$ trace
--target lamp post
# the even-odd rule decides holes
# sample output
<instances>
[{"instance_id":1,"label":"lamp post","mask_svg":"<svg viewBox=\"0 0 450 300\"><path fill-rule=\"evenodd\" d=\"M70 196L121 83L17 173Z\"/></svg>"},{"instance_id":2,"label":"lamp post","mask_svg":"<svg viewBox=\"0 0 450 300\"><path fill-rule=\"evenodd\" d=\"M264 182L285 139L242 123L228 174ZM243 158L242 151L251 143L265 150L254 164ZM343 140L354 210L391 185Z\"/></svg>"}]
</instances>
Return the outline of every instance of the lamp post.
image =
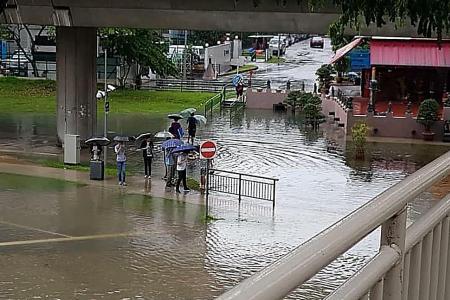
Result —
<instances>
[{"instance_id":1,"label":"lamp post","mask_svg":"<svg viewBox=\"0 0 450 300\"><path fill-rule=\"evenodd\" d=\"M107 50L105 47L104 52L104 61L105 59L104 68L104 137L108 138L107 137L107 126L108 122L107 121L109 110L109 103L107 97ZM105 147L104 152L104 164L106 170L107 156L107 147Z\"/></svg>"}]
</instances>

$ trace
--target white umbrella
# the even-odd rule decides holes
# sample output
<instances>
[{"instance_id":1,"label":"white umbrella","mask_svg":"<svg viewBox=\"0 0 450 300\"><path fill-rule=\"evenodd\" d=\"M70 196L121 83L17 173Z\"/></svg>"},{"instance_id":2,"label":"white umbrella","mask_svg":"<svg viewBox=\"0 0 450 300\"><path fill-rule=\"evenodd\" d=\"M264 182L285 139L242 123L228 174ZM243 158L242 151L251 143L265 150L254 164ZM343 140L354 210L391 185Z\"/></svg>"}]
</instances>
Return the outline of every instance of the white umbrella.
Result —
<instances>
[{"instance_id":1,"label":"white umbrella","mask_svg":"<svg viewBox=\"0 0 450 300\"><path fill-rule=\"evenodd\" d=\"M197 110L194 108L188 108L183 110L180 112L180 116L181 115L185 118L189 117L191 114L196 112Z\"/></svg>"},{"instance_id":2,"label":"white umbrella","mask_svg":"<svg viewBox=\"0 0 450 300\"><path fill-rule=\"evenodd\" d=\"M166 131L162 131L157 133L153 136L156 138L163 138L161 139L167 138L171 138L173 135L170 133Z\"/></svg>"},{"instance_id":3,"label":"white umbrella","mask_svg":"<svg viewBox=\"0 0 450 300\"><path fill-rule=\"evenodd\" d=\"M202 124L206 124L207 122L207 118L205 116L201 115L194 115L194 117L197 121L198 123Z\"/></svg>"}]
</instances>

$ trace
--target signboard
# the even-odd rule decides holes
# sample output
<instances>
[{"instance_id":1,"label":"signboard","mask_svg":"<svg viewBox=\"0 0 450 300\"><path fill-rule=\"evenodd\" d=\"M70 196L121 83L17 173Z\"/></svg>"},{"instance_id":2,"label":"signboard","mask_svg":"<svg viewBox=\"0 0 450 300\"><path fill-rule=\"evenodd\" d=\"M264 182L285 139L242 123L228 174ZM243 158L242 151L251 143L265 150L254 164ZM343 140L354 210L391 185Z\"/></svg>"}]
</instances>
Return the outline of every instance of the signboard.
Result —
<instances>
[{"instance_id":1,"label":"signboard","mask_svg":"<svg viewBox=\"0 0 450 300\"><path fill-rule=\"evenodd\" d=\"M354 50L349 53L349 57L351 62L351 68L350 68L352 72L360 72L364 69L370 69L371 65L370 64L370 54L368 50Z\"/></svg>"},{"instance_id":2,"label":"signboard","mask_svg":"<svg viewBox=\"0 0 450 300\"><path fill-rule=\"evenodd\" d=\"M200 145L200 154L201 158L206 159L214 159L217 153L217 146L215 142L208 140L207 140Z\"/></svg>"}]
</instances>

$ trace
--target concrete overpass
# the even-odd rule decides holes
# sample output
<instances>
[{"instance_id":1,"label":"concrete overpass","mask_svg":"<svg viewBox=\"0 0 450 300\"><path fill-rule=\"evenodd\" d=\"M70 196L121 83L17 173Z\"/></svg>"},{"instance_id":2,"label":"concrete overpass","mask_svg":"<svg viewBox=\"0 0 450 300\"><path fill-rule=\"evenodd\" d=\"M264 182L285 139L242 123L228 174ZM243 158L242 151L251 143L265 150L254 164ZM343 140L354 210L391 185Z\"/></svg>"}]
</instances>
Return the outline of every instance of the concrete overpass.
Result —
<instances>
[{"instance_id":1,"label":"concrete overpass","mask_svg":"<svg viewBox=\"0 0 450 300\"><path fill-rule=\"evenodd\" d=\"M95 98L96 86L95 70L96 66L96 27L123 27L167 29L212 30L246 32L327 33L329 25L339 17L339 10L330 2L319 10L311 11L305 1L290 0L285 7L274 0L260 0L260 4L255 8L253 0L105 0L8 0L3 14L0 15L0 23L21 24L53 25L57 27L57 74L58 86L57 95L58 137L62 140L64 133L79 134L82 140L94 134L96 129L96 102ZM374 27L362 28L359 34L393 36L416 36L416 30L410 26L396 30L394 26L388 25L381 30Z\"/></svg>"}]
</instances>

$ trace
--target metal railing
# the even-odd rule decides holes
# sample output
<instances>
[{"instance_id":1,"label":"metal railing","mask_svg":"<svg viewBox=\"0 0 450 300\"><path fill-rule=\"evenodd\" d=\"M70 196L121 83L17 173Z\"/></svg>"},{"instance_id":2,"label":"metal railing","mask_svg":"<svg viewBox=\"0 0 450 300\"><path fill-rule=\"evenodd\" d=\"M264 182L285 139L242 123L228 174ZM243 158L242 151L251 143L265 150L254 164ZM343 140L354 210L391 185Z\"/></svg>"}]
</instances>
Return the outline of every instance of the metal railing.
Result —
<instances>
[{"instance_id":1,"label":"metal railing","mask_svg":"<svg viewBox=\"0 0 450 300\"><path fill-rule=\"evenodd\" d=\"M288 254L263 270L255 274L221 296L219 300L266 300L281 299L308 280L381 225L381 240L380 251L372 260L327 299L382 299L386 300L415 299L450 299L450 285L449 230L450 200L448 196L406 230L407 204L438 181L450 174L450 151L443 155L376 197L358 209L298 247Z\"/></svg>"},{"instance_id":2,"label":"metal railing","mask_svg":"<svg viewBox=\"0 0 450 300\"><path fill-rule=\"evenodd\" d=\"M214 108L219 105L220 107L223 100L224 96L223 90L221 93L219 93L208 100L204 105L204 111L205 117L209 111L211 116L212 116Z\"/></svg>"},{"instance_id":3,"label":"metal railing","mask_svg":"<svg viewBox=\"0 0 450 300\"><path fill-rule=\"evenodd\" d=\"M238 195L239 204L243 197L251 198L261 200L269 201L273 203L273 207L275 206L276 192L276 183L278 179L266 177L227 171L214 169L210 169L208 174L207 185L208 192L212 191L234 195Z\"/></svg>"},{"instance_id":4,"label":"metal railing","mask_svg":"<svg viewBox=\"0 0 450 300\"><path fill-rule=\"evenodd\" d=\"M237 113L243 110L245 106L245 102L243 101L236 101L231 105L229 109L230 117L229 116L230 122L230 127L232 124L232 122L235 116L236 118L237 114Z\"/></svg>"},{"instance_id":5,"label":"metal railing","mask_svg":"<svg viewBox=\"0 0 450 300\"><path fill-rule=\"evenodd\" d=\"M189 91L212 92L221 92L224 86L228 82L216 81L192 80L170 79L154 79L143 82L141 89L156 90L170 90Z\"/></svg>"}]
</instances>

